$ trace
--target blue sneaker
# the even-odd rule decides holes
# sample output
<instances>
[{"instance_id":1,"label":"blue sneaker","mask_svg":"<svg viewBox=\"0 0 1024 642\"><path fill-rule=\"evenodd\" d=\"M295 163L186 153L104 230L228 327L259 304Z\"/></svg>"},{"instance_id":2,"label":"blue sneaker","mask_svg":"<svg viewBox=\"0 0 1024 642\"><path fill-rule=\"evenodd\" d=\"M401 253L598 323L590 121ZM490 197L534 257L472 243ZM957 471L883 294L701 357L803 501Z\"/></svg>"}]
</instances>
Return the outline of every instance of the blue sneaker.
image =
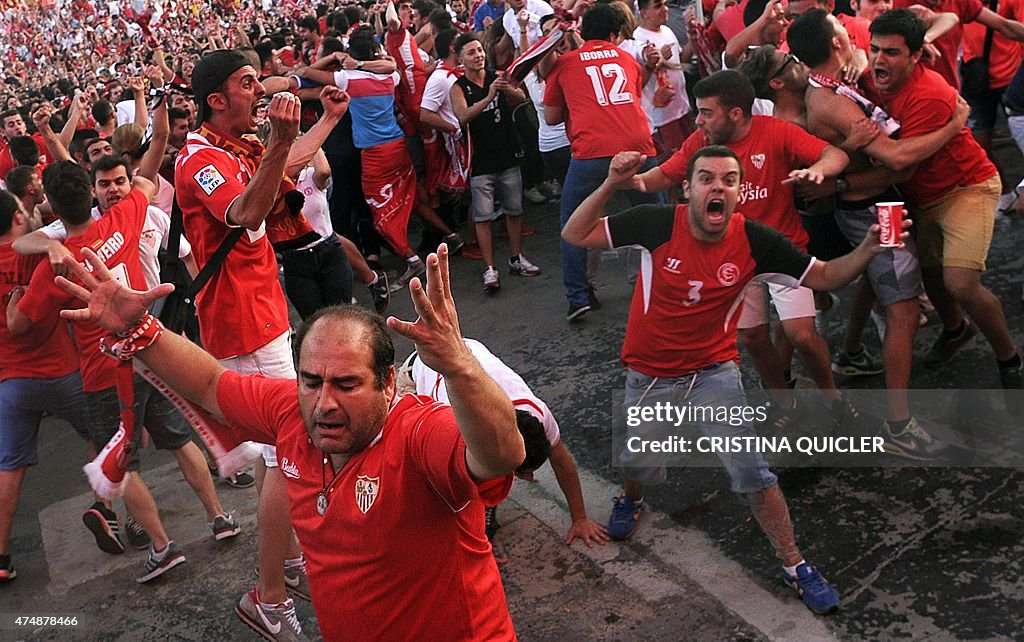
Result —
<instances>
[{"instance_id":1,"label":"blue sneaker","mask_svg":"<svg viewBox=\"0 0 1024 642\"><path fill-rule=\"evenodd\" d=\"M832 613L838 609L839 603L839 597L836 591L819 572L816 568L806 563L801 563L796 569L796 576L791 575L783 568L783 578L786 583L799 594L807 607L815 613L823 615Z\"/></svg>"},{"instance_id":2,"label":"blue sneaker","mask_svg":"<svg viewBox=\"0 0 1024 642\"><path fill-rule=\"evenodd\" d=\"M642 505L638 506L631 498L622 493L615 498L612 512L608 524L608 533L613 540L620 541L628 539L635 531L638 524Z\"/></svg>"}]
</instances>

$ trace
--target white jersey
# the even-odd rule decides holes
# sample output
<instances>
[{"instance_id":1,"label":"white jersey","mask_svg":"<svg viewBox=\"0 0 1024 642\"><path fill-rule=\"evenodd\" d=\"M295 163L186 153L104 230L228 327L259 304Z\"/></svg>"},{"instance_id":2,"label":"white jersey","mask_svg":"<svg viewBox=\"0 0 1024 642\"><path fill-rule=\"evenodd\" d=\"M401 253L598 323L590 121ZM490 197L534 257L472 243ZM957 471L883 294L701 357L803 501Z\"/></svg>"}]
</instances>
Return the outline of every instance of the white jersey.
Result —
<instances>
[{"instance_id":1,"label":"white jersey","mask_svg":"<svg viewBox=\"0 0 1024 642\"><path fill-rule=\"evenodd\" d=\"M161 247L166 249L170 223L170 218L164 211L152 206L148 206L145 224L139 243L141 265L148 287L153 288L160 284L160 264L158 254ZM42 233L50 239L64 242L67 238L67 231L59 219L41 228ZM179 258L184 258L192 252L192 248L183 235L180 237ZM103 216L98 207L93 207L92 212L92 218L97 221Z\"/></svg>"},{"instance_id":2,"label":"white jersey","mask_svg":"<svg viewBox=\"0 0 1024 642\"><path fill-rule=\"evenodd\" d=\"M531 47L541 38L542 34L540 26L540 19L555 12L549 3L539 0L527 0L524 8L529 14L529 21L526 28L528 43ZM516 11L509 7L502 17L503 26L505 31L513 41L516 49L519 49L520 39L520 29Z\"/></svg>"},{"instance_id":3,"label":"white jersey","mask_svg":"<svg viewBox=\"0 0 1024 642\"><path fill-rule=\"evenodd\" d=\"M524 410L535 416L544 426L545 434L550 444L555 447L560 438L560 432L556 421L547 405L534 395L523 379L478 341L470 339L463 339L466 345L487 373L509 397L516 409ZM411 374L416 386L416 393L427 396L446 404L450 403L444 380L440 374L423 364L418 357L413 360Z\"/></svg>"},{"instance_id":4,"label":"white jersey","mask_svg":"<svg viewBox=\"0 0 1024 642\"><path fill-rule=\"evenodd\" d=\"M538 133L538 148L541 153L548 152L570 146L570 142L567 137L564 122L556 125L547 125L544 115L543 97L545 92L545 81L538 76L535 70L527 75L524 83L537 112L539 124Z\"/></svg>"},{"instance_id":5,"label":"white jersey","mask_svg":"<svg viewBox=\"0 0 1024 642\"><path fill-rule=\"evenodd\" d=\"M322 238L328 238L334 235L326 189L322 190L317 187L314 180L315 169L311 166L307 166L300 172L295 188L302 192L305 198L302 211L312 227Z\"/></svg>"}]
</instances>

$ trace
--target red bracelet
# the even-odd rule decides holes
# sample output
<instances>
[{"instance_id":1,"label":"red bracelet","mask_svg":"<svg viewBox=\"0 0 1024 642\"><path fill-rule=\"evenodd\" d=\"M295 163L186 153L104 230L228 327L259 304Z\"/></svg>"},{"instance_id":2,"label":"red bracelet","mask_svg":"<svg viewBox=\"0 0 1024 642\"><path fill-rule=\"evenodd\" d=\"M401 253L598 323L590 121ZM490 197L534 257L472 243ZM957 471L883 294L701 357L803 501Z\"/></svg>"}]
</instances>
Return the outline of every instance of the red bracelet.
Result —
<instances>
[{"instance_id":1,"label":"red bracelet","mask_svg":"<svg viewBox=\"0 0 1024 642\"><path fill-rule=\"evenodd\" d=\"M158 318L148 312L137 324L125 332L109 335L100 339L100 350L108 355L123 361L130 361L136 353L149 348L164 333L164 327Z\"/></svg>"}]
</instances>

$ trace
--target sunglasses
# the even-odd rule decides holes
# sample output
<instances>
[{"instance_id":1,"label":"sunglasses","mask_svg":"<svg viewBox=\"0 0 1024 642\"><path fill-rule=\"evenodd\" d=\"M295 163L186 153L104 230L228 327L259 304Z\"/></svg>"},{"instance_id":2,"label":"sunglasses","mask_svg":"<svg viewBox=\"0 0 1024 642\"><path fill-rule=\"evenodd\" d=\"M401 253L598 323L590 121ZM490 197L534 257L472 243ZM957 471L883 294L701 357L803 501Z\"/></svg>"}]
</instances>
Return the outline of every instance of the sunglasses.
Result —
<instances>
[{"instance_id":1,"label":"sunglasses","mask_svg":"<svg viewBox=\"0 0 1024 642\"><path fill-rule=\"evenodd\" d=\"M794 55L790 53L786 53L784 59L782 63L774 73L769 76L769 80L779 77L786 69L790 64L796 63L800 62L798 58Z\"/></svg>"}]
</instances>

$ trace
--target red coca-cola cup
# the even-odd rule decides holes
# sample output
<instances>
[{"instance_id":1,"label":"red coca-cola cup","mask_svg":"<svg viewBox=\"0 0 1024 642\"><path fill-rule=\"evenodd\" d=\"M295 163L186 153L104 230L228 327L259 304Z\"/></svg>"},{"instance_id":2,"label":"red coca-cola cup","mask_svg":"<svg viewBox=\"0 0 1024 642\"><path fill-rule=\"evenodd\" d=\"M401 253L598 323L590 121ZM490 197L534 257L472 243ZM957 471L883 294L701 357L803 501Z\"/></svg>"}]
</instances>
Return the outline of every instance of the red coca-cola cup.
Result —
<instances>
[{"instance_id":1,"label":"red coca-cola cup","mask_svg":"<svg viewBox=\"0 0 1024 642\"><path fill-rule=\"evenodd\" d=\"M901 236L903 228L904 206L904 202L883 202L876 204L877 215L880 228L880 245L883 247L899 247L901 244Z\"/></svg>"}]
</instances>

